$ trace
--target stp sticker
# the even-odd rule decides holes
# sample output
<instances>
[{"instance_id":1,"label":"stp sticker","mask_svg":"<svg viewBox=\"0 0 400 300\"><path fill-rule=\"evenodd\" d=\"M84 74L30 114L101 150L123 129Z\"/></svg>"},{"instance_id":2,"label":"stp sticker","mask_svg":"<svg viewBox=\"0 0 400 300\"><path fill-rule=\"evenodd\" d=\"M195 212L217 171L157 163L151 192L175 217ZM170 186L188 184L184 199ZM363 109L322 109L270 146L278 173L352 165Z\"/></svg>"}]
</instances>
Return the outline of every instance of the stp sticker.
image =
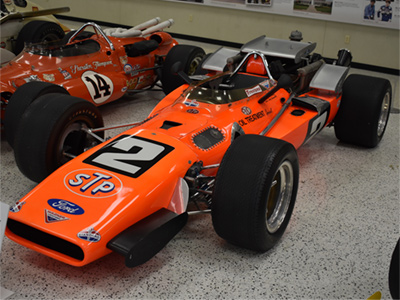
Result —
<instances>
[{"instance_id":1,"label":"stp sticker","mask_svg":"<svg viewBox=\"0 0 400 300\"><path fill-rule=\"evenodd\" d=\"M114 88L112 80L108 77L102 74L97 73L93 71L87 71L82 74L81 78L84 83L85 84L92 99L95 103L100 104L108 100L112 94Z\"/></svg>"},{"instance_id":2,"label":"stp sticker","mask_svg":"<svg viewBox=\"0 0 400 300\"><path fill-rule=\"evenodd\" d=\"M114 175L103 170L100 171L92 169L79 169L81 170L76 170L69 173L64 177L64 184L69 191L80 196L92 198L104 198L113 196L117 194L121 191L123 186L122 182L119 178Z\"/></svg>"}]
</instances>

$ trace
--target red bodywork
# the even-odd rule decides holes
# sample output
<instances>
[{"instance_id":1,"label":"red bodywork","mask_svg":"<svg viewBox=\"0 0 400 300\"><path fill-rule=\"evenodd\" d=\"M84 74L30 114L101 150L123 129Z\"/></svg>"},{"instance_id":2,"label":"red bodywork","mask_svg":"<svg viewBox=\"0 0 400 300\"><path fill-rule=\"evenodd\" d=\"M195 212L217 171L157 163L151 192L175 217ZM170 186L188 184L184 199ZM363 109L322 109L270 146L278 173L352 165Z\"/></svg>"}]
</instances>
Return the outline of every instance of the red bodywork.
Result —
<instances>
[{"instance_id":1,"label":"red bodywork","mask_svg":"<svg viewBox=\"0 0 400 300\"><path fill-rule=\"evenodd\" d=\"M105 37L104 33L96 27L95 34L84 40L75 40L64 46L59 46L33 45L26 47L22 53L9 63L0 69L1 120L4 120L4 114L8 101L17 88L29 81L44 81L59 85L65 88L70 95L83 98L93 103L97 106L119 99L129 90L139 90L153 85L157 77L155 70L161 66L165 57L171 48L178 43L166 32L157 31L145 36L120 38L109 36ZM155 48L150 48L132 57L128 55L127 47L140 43L144 45L156 41L159 45Z\"/></svg>"}]
</instances>

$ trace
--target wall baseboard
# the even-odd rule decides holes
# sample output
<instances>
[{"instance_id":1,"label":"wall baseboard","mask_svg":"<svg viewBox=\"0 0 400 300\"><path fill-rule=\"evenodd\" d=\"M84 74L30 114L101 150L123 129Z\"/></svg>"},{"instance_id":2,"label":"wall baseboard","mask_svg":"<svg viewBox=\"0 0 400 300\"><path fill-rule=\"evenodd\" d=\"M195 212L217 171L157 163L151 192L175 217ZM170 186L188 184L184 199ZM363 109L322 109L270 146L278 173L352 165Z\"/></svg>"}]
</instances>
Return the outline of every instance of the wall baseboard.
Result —
<instances>
[{"instance_id":1,"label":"wall baseboard","mask_svg":"<svg viewBox=\"0 0 400 300\"><path fill-rule=\"evenodd\" d=\"M219 40L201 37L182 34L174 33L168 33L175 38L184 39L186 40L205 43L222 46L234 48L240 48L243 44L232 42ZM354 68L370 71L378 72L387 74L400 76L400 70L384 67L371 65L362 63L358 63L353 61L350 65ZM92 20L62 15L54 15L59 19L63 19L71 21L84 23L89 22L93 22L101 26L112 27L130 28L131 26L96 20ZM336 59L328 58L323 58L329 62L333 61Z\"/></svg>"}]
</instances>

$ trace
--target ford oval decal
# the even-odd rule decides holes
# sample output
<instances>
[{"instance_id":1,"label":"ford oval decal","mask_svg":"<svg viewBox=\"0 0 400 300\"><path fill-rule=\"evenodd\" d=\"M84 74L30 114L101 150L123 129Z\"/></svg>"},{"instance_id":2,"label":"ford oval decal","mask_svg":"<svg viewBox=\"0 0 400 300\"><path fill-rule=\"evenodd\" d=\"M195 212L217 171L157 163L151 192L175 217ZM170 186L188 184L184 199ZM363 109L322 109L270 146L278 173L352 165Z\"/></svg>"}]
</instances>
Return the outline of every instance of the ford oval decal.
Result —
<instances>
[{"instance_id":1,"label":"ford oval decal","mask_svg":"<svg viewBox=\"0 0 400 300\"><path fill-rule=\"evenodd\" d=\"M84 214L84 210L79 206L71 202L65 200L59 199L50 199L49 201L48 199L48 204L53 208L61 212L68 214L76 215L80 215Z\"/></svg>"}]
</instances>

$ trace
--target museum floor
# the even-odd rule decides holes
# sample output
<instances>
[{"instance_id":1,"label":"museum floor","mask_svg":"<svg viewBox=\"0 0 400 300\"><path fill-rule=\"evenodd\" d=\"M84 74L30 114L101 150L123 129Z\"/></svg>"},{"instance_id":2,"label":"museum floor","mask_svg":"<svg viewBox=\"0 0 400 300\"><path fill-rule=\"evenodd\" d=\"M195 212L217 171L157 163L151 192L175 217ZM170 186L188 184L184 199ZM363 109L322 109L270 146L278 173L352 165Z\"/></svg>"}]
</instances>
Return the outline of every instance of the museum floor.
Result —
<instances>
[{"instance_id":1,"label":"museum floor","mask_svg":"<svg viewBox=\"0 0 400 300\"><path fill-rule=\"evenodd\" d=\"M289 299L366 299L378 291L382 293L382 299L390 299L388 284L388 273L391 254L400 235L398 214L400 210L399 191L399 77L359 70L351 72L386 77L391 81L394 92L394 104L385 136L376 149L365 149L340 143L335 137L333 128L326 128L312 140L298 150L300 165L300 184L295 209L287 230L276 247L263 255L229 245L217 236L213 229L210 215L190 215L188 224L165 248L147 263L132 269L125 267L123 258L114 253L84 267L78 268L67 265L23 247L5 238L3 242L0 262L1 276L0 286L13 293L8 299ZM163 96L161 91L146 91L110 104L101 108L106 124L118 124L143 120ZM11 205L36 186L19 172L15 164L12 150L3 138L1 144L1 202ZM216 48L212 45L201 45L210 52Z\"/></svg>"}]
</instances>

